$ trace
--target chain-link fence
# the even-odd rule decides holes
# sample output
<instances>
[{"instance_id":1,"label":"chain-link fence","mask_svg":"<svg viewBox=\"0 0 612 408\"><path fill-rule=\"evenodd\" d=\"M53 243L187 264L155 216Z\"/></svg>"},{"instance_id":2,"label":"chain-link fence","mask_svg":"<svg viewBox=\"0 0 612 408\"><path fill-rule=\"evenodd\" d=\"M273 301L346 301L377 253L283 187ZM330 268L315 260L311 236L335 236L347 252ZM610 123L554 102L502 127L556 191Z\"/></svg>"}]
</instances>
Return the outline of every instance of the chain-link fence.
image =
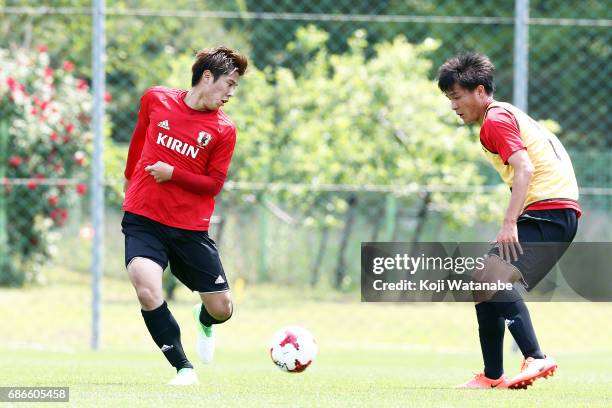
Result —
<instances>
[{"instance_id":1,"label":"chain-link fence","mask_svg":"<svg viewBox=\"0 0 612 408\"><path fill-rule=\"evenodd\" d=\"M514 93L515 2L473 1L321 1L301 2L252 0L231 2L175 1L170 9L163 1L147 1L106 3L106 202L105 274L123 276L120 214L122 175L126 150L135 122L140 96L152 84L188 88L194 49L223 44L248 54L252 65L228 111L238 126L239 140L226 190L220 195L212 235L218 239L230 276L299 284L321 284L350 288L357 282L359 242L372 239L425 240L475 240L494 235L504 198L496 198L498 179L473 155L478 153L476 133L457 127L446 101L435 87L436 68L448 57L464 49L486 53L497 66L497 99L511 101ZM4 60L15 63L0 69L2 112L0 177L5 178L0 203L0 257L3 267L0 284L19 284L23 279L40 276L41 263L51 258L66 268L89 271L91 226L86 184L91 154L89 86L92 75L91 11L89 1L61 0L48 2L8 1L0 9L0 46ZM610 240L611 186L611 147L609 104L611 12L606 0L552 2L530 0L528 27L528 111L554 129L572 156L582 192L583 216L579 240ZM463 163L474 158L475 168Z\"/></svg>"}]
</instances>

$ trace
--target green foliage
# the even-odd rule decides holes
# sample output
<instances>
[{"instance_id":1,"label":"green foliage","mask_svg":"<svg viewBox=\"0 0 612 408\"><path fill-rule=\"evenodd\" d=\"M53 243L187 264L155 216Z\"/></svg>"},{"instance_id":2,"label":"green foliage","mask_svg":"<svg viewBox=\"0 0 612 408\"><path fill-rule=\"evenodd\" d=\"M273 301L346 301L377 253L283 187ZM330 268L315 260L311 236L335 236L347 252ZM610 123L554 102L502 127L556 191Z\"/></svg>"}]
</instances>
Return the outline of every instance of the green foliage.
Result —
<instances>
[{"instance_id":1,"label":"green foliage","mask_svg":"<svg viewBox=\"0 0 612 408\"><path fill-rule=\"evenodd\" d=\"M0 102L1 119L0 136L4 157L0 157L4 180L3 193L0 199L0 219L5 221L0 227L0 264L0 285L16 285L36 278L39 268L53 252L54 230L63 225L69 216L68 209L79 195L85 194L87 188L85 184L79 183L75 186L63 181L47 183L47 179L72 179L81 175L88 156L86 148L91 139L89 113L91 109L91 97L86 83L72 75L73 65L67 61L61 68L55 68L51 65L46 48L39 48L37 52L23 50L9 51L0 49ZM13 184L12 179L30 179L22 183Z\"/></svg>"},{"instance_id":2,"label":"green foliage","mask_svg":"<svg viewBox=\"0 0 612 408\"><path fill-rule=\"evenodd\" d=\"M418 45L411 44L403 36L374 46L375 56L367 59L364 51L368 46L365 30L356 31L349 41L350 49L344 54L330 54L325 41L328 36L311 25L298 30L295 41L287 45L296 58L304 58L305 64L297 73L285 68L267 71L268 82L264 73L254 68L242 79L237 102L227 106L229 114L236 121L239 131L239 140L232 169L232 181L283 182L287 183L414 186L425 185L452 186L472 186L484 183L475 163L480 157L476 138L469 134L468 128L457 126L457 120L434 82L427 77L432 64L426 57L440 45L431 38ZM337 225L339 216L347 210L347 198L337 195L333 197L304 191L281 191L270 197L311 218L303 221L319 225ZM471 222L477 221L478 214L492 214L483 210L484 201L463 196L458 204L459 196L451 194L435 194L431 204L442 208L450 222L465 223L468 217L463 217L466 208L473 208Z\"/></svg>"},{"instance_id":3,"label":"green foliage","mask_svg":"<svg viewBox=\"0 0 612 408\"><path fill-rule=\"evenodd\" d=\"M328 32L330 51L342 53L349 49L349 35L359 28L366 28L372 39L366 53L370 57L374 44L391 40L401 33L412 43L420 43L430 36L443 44L428 57L434 62L428 74L431 79L436 75L437 67L452 55L464 51L476 51L490 55L497 68L497 97L501 100L512 101L514 29L513 20L515 2L438 0L393 0L373 2L364 0L310 2L243 0L236 3L240 11L343 14L348 17L355 14L372 16L453 17L504 18L504 23L491 24L481 21L455 23L435 21L410 23L387 21L355 21L343 22L320 20L312 22L317 28ZM610 29L603 24L597 27L533 23L529 28L529 109L535 118L552 118L562 124L563 132L559 136L567 148L609 148L612 144L612 138L606 126L607 106L606 102L610 91ZM253 45L252 57L258 66L281 65L297 72L305 62L302 58L296 58L290 45L296 40L286 33L295 33L305 23L300 20L247 20L243 22L227 21L226 25L233 27L239 26L248 33ZM559 2L533 0L528 3L531 18L598 19L611 19L609 2L602 0L570 0Z\"/></svg>"}]
</instances>

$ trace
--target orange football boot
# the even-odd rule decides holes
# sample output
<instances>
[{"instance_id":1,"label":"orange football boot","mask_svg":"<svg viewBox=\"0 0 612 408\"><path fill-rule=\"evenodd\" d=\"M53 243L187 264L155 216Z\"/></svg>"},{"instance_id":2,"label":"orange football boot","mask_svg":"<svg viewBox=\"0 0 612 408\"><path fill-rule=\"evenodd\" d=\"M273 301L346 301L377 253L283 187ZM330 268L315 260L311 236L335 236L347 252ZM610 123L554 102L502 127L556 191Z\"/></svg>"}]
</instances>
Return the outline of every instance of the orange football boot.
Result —
<instances>
[{"instance_id":1,"label":"orange football boot","mask_svg":"<svg viewBox=\"0 0 612 408\"><path fill-rule=\"evenodd\" d=\"M498 379L491 379L486 377L483 372L475 375L473 379L463 384L457 386L456 388L465 389L501 389L508 388L508 382L507 378L504 374Z\"/></svg>"},{"instance_id":2,"label":"orange football boot","mask_svg":"<svg viewBox=\"0 0 612 408\"><path fill-rule=\"evenodd\" d=\"M550 357L546 357L543 359L536 359L532 357L529 357L522 362L520 373L509 381L508 388L513 389L525 389L534 383L539 378L546 378L553 376L558 367L556 361Z\"/></svg>"}]
</instances>

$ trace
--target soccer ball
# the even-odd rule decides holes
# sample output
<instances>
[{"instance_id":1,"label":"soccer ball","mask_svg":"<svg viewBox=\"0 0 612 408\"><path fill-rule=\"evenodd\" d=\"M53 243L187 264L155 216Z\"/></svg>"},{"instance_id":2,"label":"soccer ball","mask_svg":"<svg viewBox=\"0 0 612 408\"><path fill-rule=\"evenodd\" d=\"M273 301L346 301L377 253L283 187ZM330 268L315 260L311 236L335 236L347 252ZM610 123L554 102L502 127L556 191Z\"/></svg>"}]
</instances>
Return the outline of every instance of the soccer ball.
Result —
<instances>
[{"instance_id":1,"label":"soccer ball","mask_svg":"<svg viewBox=\"0 0 612 408\"><path fill-rule=\"evenodd\" d=\"M283 371L293 373L298 373L303 372L312 363L316 356L317 352L317 347L315 339L309 331L302 327L296 326L288 326L278 331L273 337L270 349L270 354L273 362Z\"/></svg>"}]
</instances>

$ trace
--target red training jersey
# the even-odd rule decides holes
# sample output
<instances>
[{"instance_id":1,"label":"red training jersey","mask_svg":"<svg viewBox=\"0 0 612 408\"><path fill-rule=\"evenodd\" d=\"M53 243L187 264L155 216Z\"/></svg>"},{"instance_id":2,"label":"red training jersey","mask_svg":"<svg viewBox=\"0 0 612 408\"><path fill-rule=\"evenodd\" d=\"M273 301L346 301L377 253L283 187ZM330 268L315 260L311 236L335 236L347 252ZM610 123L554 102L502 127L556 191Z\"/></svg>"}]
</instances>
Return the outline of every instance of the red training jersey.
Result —
<instances>
[{"instance_id":1,"label":"red training jersey","mask_svg":"<svg viewBox=\"0 0 612 408\"><path fill-rule=\"evenodd\" d=\"M498 154L503 162L508 166L508 160L512 154L518 151L527 149L523 142L517 122L511 112L499 107L492 107L488 112L480 131L480 140L483 147L491 153ZM540 210L565 209L574 209L580 218L582 212L578 203L571 200L554 199L536 202L526 207L523 211Z\"/></svg>"},{"instance_id":2,"label":"red training jersey","mask_svg":"<svg viewBox=\"0 0 612 408\"><path fill-rule=\"evenodd\" d=\"M131 141L124 175L129 182L123 207L125 211L144 216L168 226L191 230L208 230L215 203L214 196L221 191L229 168L236 141L236 127L222 110L200 111L191 108L183 101L188 91L152 86L142 97L137 122ZM174 166L171 180L158 184L153 177L145 171L145 167L156 163L158 160Z\"/></svg>"}]
</instances>

